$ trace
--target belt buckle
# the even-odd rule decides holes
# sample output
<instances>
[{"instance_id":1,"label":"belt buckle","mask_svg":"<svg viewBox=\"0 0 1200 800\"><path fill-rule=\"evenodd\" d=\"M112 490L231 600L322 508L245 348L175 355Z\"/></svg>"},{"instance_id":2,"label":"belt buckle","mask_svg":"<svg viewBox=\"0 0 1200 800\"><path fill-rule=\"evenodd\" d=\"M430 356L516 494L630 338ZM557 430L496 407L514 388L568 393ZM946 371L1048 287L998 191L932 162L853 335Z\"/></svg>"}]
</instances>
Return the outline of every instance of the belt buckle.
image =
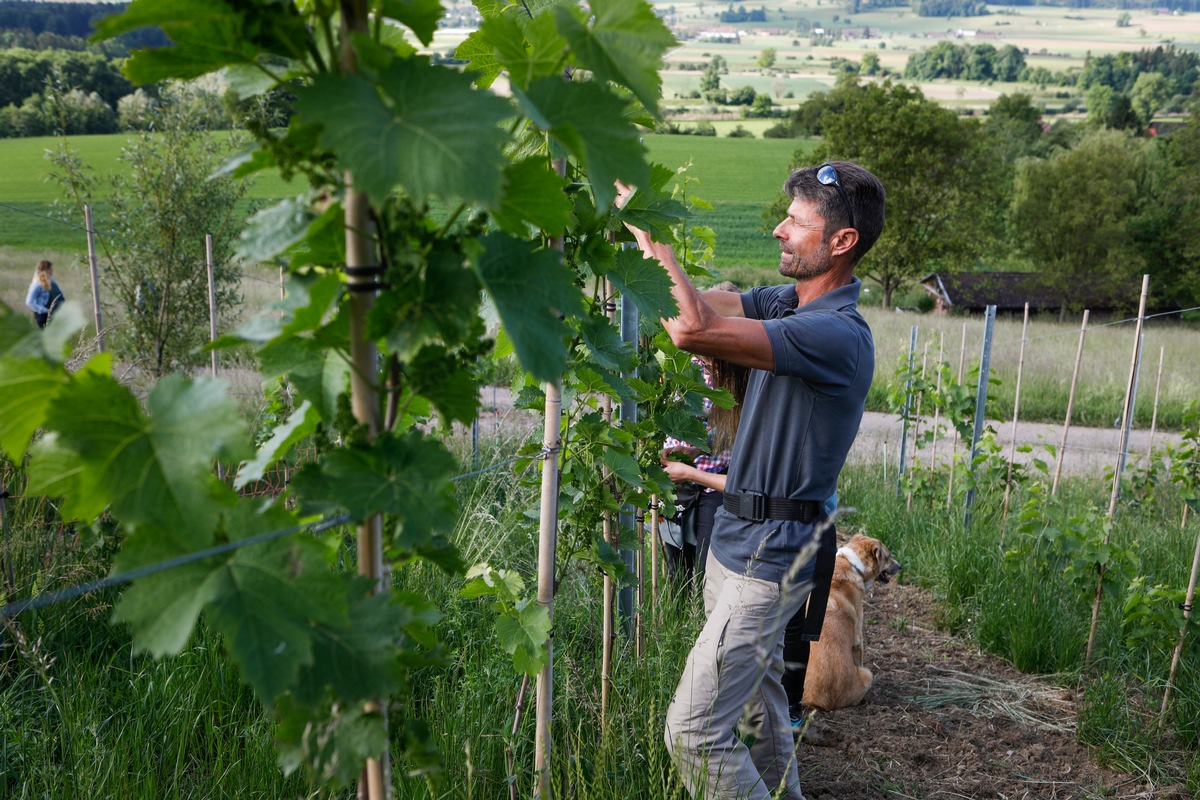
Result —
<instances>
[{"instance_id":1,"label":"belt buckle","mask_svg":"<svg viewBox=\"0 0 1200 800\"><path fill-rule=\"evenodd\" d=\"M755 522L765 522L765 495L753 493L743 490L738 493L738 509L737 516L745 520Z\"/></svg>"}]
</instances>

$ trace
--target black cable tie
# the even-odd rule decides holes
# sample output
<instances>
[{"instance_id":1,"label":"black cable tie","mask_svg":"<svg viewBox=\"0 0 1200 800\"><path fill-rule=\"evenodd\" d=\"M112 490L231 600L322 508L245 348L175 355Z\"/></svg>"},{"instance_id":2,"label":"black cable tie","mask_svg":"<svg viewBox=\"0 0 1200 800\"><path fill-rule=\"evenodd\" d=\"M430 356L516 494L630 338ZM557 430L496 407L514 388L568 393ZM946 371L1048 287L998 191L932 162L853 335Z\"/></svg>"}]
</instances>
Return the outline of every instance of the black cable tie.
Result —
<instances>
[{"instance_id":1,"label":"black cable tie","mask_svg":"<svg viewBox=\"0 0 1200 800\"><path fill-rule=\"evenodd\" d=\"M371 277L383 275L387 268L383 265L364 265L362 266L348 266L344 268L347 275L353 277Z\"/></svg>"},{"instance_id":2,"label":"black cable tie","mask_svg":"<svg viewBox=\"0 0 1200 800\"><path fill-rule=\"evenodd\" d=\"M7 499L12 496L9 492L5 491L0 491L0 500L4 500Z\"/></svg>"},{"instance_id":3,"label":"black cable tie","mask_svg":"<svg viewBox=\"0 0 1200 800\"><path fill-rule=\"evenodd\" d=\"M385 282L374 281L362 283L351 283L347 284L347 289L352 292L373 292L379 290L390 288L390 284Z\"/></svg>"}]
</instances>

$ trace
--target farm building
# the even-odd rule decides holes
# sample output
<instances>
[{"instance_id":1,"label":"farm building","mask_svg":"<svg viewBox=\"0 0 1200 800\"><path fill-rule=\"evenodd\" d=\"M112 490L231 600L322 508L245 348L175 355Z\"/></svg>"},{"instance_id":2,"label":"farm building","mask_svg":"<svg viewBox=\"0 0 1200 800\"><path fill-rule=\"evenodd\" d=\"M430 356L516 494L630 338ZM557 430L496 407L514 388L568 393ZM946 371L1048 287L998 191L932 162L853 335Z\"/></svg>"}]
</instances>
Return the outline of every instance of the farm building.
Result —
<instances>
[{"instance_id":1,"label":"farm building","mask_svg":"<svg viewBox=\"0 0 1200 800\"><path fill-rule=\"evenodd\" d=\"M948 314L952 309L960 312L983 312L988 305L996 305L998 313L1022 314L1025 303L1029 303L1031 313L1046 312L1063 313L1063 304L1060 293L1051 286L1041 273L1010 272L940 273L934 272L921 279L921 284L934 301L933 314ZM1078 287L1068 300L1069 310L1089 308L1093 315L1136 312L1141 286L1132 284L1125 289L1115 290L1098 286ZM1152 283L1148 311L1178 310L1178 304L1154 301L1154 287Z\"/></svg>"}]
</instances>

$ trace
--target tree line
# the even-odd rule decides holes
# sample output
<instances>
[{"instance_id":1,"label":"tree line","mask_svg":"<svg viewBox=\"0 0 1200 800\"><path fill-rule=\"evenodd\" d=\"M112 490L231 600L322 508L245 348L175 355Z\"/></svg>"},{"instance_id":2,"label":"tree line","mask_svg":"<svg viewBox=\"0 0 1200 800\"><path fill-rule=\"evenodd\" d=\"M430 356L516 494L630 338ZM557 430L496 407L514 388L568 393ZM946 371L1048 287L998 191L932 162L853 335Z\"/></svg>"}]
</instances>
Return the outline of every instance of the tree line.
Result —
<instances>
[{"instance_id":1,"label":"tree line","mask_svg":"<svg viewBox=\"0 0 1200 800\"><path fill-rule=\"evenodd\" d=\"M811 96L784 125L823 137L815 152L798 151L797 162L843 159L858 161L880 176L888 188L889 218L883 236L858 270L881 285L885 304L931 271L1037 270L1065 310L1078 308L1077 287L1101 290L1132 285L1141 273L1153 273L1155 302L1193 306L1200 304L1200 202L1200 102L1189 100L1189 114L1176 129L1156 137L1145 136L1144 118L1132 127L1114 126L1099 109L1083 123L1060 119L1048 126L1029 94L1001 95L984 118L962 117L925 97L917 88L887 81L860 86L855 75L846 74L834 89ZM773 225L783 212L782 206L770 209L764 219Z\"/></svg>"}]
</instances>

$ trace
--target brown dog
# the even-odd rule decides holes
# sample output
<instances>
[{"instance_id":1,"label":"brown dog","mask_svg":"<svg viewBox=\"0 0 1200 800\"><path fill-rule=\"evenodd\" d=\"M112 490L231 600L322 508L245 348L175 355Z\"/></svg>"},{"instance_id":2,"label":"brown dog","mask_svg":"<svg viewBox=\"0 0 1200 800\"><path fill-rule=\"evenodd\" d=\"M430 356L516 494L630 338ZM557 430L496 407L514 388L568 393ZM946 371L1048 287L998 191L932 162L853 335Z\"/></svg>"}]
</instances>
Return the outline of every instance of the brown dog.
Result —
<instances>
[{"instance_id":1,"label":"brown dog","mask_svg":"<svg viewBox=\"0 0 1200 800\"><path fill-rule=\"evenodd\" d=\"M873 681L872 671L863 666L863 601L865 593L876 580L885 583L902 568L879 540L856 534L838 552L820 640L812 642L804 684L803 703L806 707L828 711L857 704L862 700Z\"/></svg>"}]
</instances>

